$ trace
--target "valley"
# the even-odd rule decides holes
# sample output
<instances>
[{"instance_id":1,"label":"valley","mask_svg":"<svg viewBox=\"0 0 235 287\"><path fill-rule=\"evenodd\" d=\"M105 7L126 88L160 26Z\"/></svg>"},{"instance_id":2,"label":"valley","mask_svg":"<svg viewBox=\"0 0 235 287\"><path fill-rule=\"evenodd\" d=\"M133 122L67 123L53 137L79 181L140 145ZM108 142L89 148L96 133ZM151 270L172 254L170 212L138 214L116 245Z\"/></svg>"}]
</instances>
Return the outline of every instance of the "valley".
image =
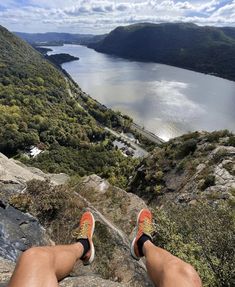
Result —
<instances>
[{"instance_id":1,"label":"valley","mask_svg":"<svg viewBox=\"0 0 235 287\"><path fill-rule=\"evenodd\" d=\"M51 33L46 35L55 46L40 49L41 54L30 45L0 25L0 286L7 286L18 257L32 246L67 244L74 243L79 219L85 210L92 211L96 221L94 240L96 259L91 266L85 266L78 260L69 276L57 284L61 287L101 287L153 287L152 283L148 277L144 260L136 261L130 255L130 243L135 235L136 216L142 208L149 208L153 215L152 241L157 246L164 249L193 266L198 273L205 287L233 287L234 262L235 202L235 153L234 82L217 77L162 64L126 59L97 52L84 46L71 44L70 33L63 34L70 44L59 46L57 41L61 41L61 34ZM232 46L233 29L226 29L222 32L208 28L208 38L218 37L218 47L222 42ZM92 42L92 35L86 33L86 39L79 35L79 40ZM125 27L131 34L139 25ZM185 29L199 29L192 25L180 25ZM95 42L106 40L104 35ZM231 71L227 61L225 66ZM41 151L36 155L30 152ZM54 59L53 64L48 58Z\"/></svg>"}]
</instances>

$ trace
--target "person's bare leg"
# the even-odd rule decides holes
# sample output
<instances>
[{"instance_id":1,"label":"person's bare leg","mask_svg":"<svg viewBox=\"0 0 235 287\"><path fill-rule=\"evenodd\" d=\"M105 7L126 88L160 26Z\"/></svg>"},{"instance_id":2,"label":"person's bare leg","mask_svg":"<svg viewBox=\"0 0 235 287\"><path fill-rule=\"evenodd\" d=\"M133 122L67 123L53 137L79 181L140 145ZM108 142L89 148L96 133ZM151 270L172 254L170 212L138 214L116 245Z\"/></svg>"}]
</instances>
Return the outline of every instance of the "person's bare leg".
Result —
<instances>
[{"instance_id":1,"label":"person's bare leg","mask_svg":"<svg viewBox=\"0 0 235 287\"><path fill-rule=\"evenodd\" d=\"M75 243L77 244L66 245L62 245L47 247L37 247L31 248L23 253L22 254L19 259L9 284L8 287L51 287L58 287L58 281L70 274L76 262L83 254L84 249L82 243Z\"/></svg>"},{"instance_id":2,"label":"person's bare leg","mask_svg":"<svg viewBox=\"0 0 235 287\"><path fill-rule=\"evenodd\" d=\"M148 273L155 286L160 287L201 287L202 285L200 278L195 270L191 265L186 263L165 250L155 246L150 240L149 240L144 243L143 248L143 252L146 259L146 265Z\"/></svg>"},{"instance_id":3,"label":"person's bare leg","mask_svg":"<svg viewBox=\"0 0 235 287\"><path fill-rule=\"evenodd\" d=\"M200 278L197 273L191 265L186 263L165 250L161 248L155 246L152 242L152 236L151 234L154 229L153 224L152 214L149 209L143 208L139 213L137 219L136 233L131 244L130 250L131 254L134 259L138 260L145 255L146 260L146 264L147 270L151 280L152 280L156 287L200 287L202 286Z\"/></svg>"},{"instance_id":4,"label":"person's bare leg","mask_svg":"<svg viewBox=\"0 0 235 287\"><path fill-rule=\"evenodd\" d=\"M95 255L95 251L92 238L95 226L95 220L91 212L87 211L81 217L79 226L74 235L77 241L77 243L69 245L62 245L46 247L35 247L26 251L21 255L14 271L8 287L58 287L58 281L70 274L77 260L81 259L84 265L88 265L93 262Z\"/></svg>"}]
</instances>

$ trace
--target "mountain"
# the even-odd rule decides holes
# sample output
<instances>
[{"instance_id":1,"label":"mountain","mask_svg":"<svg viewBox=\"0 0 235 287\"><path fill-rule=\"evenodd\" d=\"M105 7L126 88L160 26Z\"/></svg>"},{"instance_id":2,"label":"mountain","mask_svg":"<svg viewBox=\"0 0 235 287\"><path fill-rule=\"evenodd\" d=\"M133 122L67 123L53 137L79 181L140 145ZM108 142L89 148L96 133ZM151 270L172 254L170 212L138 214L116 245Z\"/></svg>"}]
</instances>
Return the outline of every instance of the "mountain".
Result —
<instances>
[{"instance_id":1,"label":"mountain","mask_svg":"<svg viewBox=\"0 0 235 287\"><path fill-rule=\"evenodd\" d=\"M113 139L102 126L105 126L122 129L129 120L123 119L119 115L103 106L82 92L78 86L50 63L39 53L28 44L0 26L0 152L10 156L17 156L25 162L50 172L65 172L82 176L95 173L115 181L119 177L118 181L125 186L137 159L127 158L119 151L115 149L112 143ZM43 152L35 159L28 158L26 152L31 146L35 146ZM124 176L123 170L130 171ZM122 166L121 171L118 165Z\"/></svg>"},{"instance_id":2,"label":"mountain","mask_svg":"<svg viewBox=\"0 0 235 287\"><path fill-rule=\"evenodd\" d=\"M234 29L227 28L223 30L215 27L200 27L194 24L188 23L184 23L172 24L174 23L160 24L143 23L122 27L118 27L109 33L102 41L88 45L88 47L93 48L97 51L105 53L112 54L126 58L144 61L151 61L189 69L196 71L215 75L235 81L235 41L232 35L234 35Z\"/></svg>"},{"instance_id":3,"label":"mountain","mask_svg":"<svg viewBox=\"0 0 235 287\"><path fill-rule=\"evenodd\" d=\"M93 43L101 40L107 35L102 35L82 34L60 33L51 32L47 33L30 33L14 32L14 34L31 44L52 45L74 44L76 44Z\"/></svg>"},{"instance_id":4,"label":"mountain","mask_svg":"<svg viewBox=\"0 0 235 287\"><path fill-rule=\"evenodd\" d=\"M224 34L234 39L235 39L235 28L233 27L222 27L220 28L224 33Z\"/></svg>"},{"instance_id":5,"label":"mountain","mask_svg":"<svg viewBox=\"0 0 235 287\"><path fill-rule=\"evenodd\" d=\"M14 32L14 34L31 44L36 43L46 43L50 42L59 43L74 43L74 42L78 43L86 39L92 38L95 35L87 34L80 34L60 33L53 32L45 33L30 33Z\"/></svg>"}]
</instances>

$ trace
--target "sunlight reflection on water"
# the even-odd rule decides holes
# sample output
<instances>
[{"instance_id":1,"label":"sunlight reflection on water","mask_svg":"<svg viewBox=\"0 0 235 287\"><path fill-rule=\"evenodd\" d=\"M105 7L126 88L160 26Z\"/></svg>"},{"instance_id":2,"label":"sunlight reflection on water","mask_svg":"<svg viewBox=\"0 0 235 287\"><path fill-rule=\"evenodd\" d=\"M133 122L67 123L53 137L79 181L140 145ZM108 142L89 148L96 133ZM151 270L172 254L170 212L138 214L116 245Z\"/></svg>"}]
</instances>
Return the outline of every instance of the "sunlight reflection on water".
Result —
<instances>
[{"instance_id":1,"label":"sunlight reflection on water","mask_svg":"<svg viewBox=\"0 0 235 287\"><path fill-rule=\"evenodd\" d=\"M133 118L135 122L156 134L165 140L182 134L186 132L198 130L207 130L209 131L228 128L227 129L235 131L235 82L230 81L219 78L169 66L155 63L145 63L127 60L99 53L85 47L76 45L65 45L62 47L51 47L54 53L68 53L75 56L79 56L80 60L64 64L63 68L67 70L82 89L100 102L109 107L127 114Z\"/></svg>"}]
</instances>

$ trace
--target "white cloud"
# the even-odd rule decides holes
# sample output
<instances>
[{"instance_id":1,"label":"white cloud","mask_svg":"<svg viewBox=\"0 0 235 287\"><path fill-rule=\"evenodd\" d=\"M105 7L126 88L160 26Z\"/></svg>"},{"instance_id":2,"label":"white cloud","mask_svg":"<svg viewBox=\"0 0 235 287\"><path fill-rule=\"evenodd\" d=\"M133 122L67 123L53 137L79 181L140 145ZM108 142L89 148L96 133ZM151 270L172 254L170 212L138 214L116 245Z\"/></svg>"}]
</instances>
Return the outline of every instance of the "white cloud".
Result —
<instances>
[{"instance_id":1,"label":"white cloud","mask_svg":"<svg viewBox=\"0 0 235 287\"><path fill-rule=\"evenodd\" d=\"M10 29L15 31L18 30L32 32L55 31L101 33L107 32L119 25L128 24L143 21L159 23L162 22L194 22L200 25L228 25L235 26L235 0L189 0L185 1L181 0L123 0L119 1L109 0L55 0L27 0L29 1L5 0L4 5L0 3L0 23ZM20 2L25 4L19 4Z\"/></svg>"},{"instance_id":2,"label":"white cloud","mask_svg":"<svg viewBox=\"0 0 235 287\"><path fill-rule=\"evenodd\" d=\"M220 8L216 11L214 12L212 16L229 17L233 17L233 16L235 13L235 1L233 1L233 2Z\"/></svg>"}]
</instances>

